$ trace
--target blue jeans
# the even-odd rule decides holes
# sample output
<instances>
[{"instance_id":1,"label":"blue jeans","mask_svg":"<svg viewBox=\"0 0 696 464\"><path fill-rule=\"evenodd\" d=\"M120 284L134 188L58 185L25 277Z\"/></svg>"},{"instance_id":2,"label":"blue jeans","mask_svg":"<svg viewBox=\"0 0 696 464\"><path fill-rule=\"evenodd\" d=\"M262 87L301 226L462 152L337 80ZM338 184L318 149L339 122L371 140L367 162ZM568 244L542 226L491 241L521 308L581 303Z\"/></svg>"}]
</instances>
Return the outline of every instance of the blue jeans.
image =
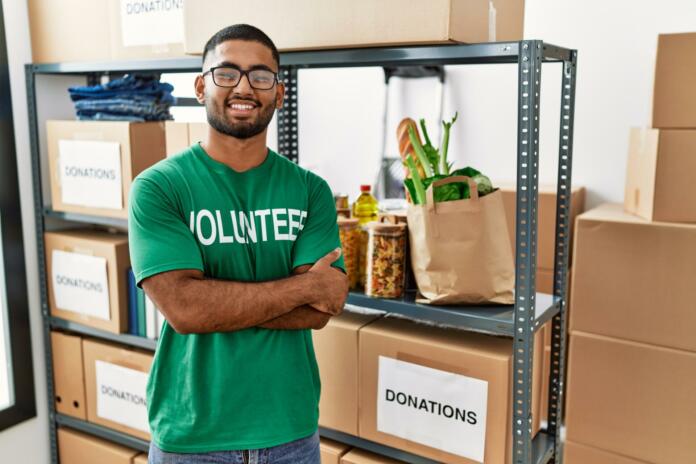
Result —
<instances>
[{"instance_id":1,"label":"blue jeans","mask_svg":"<svg viewBox=\"0 0 696 464\"><path fill-rule=\"evenodd\" d=\"M149 451L148 464L320 464L319 435L316 431L313 435L295 441L269 448L243 451L225 451L197 454L181 454L164 452L151 442Z\"/></svg>"}]
</instances>

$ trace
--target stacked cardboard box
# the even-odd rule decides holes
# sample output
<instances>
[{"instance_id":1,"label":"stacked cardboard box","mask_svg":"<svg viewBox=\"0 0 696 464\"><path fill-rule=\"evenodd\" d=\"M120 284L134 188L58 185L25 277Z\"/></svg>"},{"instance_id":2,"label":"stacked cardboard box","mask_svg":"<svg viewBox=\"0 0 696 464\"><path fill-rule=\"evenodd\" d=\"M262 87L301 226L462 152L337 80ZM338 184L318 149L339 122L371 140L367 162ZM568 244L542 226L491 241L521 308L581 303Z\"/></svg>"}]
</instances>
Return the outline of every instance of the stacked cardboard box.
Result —
<instances>
[{"instance_id":1,"label":"stacked cardboard box","mask_svg":"<svg viewBox=\"0 0 696 464\"><path fill-rule=\"evenodd\" d=\"M610 454L652 464L696 462L696 423L696 403L693 399L696 383L696 316L694 308L696 297L696 225L651 222L624 212L620 205L604 205L579 216L577 220L570 316L571 335L567 387L566 427L568 440L576 445L596 449L585 453L571 447L566 455L568 464L591 462L582 459L587 453Z\"/></svg>"},{"instance_id":2,"label":"stacked cardboard box","mask_svg":"<svg viewBox=\"0 0 696 464\"><path fill-rule=\"evenodd\" d=\"M183 0L149 3L133 0L29 0L28 5L33 61L37 63L56 62L149 59L179 57L184 55Z\"/></svg>"},{"instance_id":3,"label":"stacked cardboard box","mask_svg":"<svg viewBox=\"0 0 696 464\"><path fill-rule=\"evenodd\" d=\"M65 428L59 428L57 432L58 440L58 444L59 460L61 464L132 464L139 461L135 460L139 452L111 442L80 432Z\"/></svg>"},{"instance_id":4,"label":"stacked cardboard box","mask_svg":"<svg viewBox=\"0 0 696 464\"><path fill-rule=\"evenodd\" d=\"M340 464L341 460L346 453L350 450L350 446L330 440L325 438L321 438L320 445L320 450L321 464Z\"/></svg>"},{"instance_id":5,"label":"stacked cardboard box","mask_svg":"<svg viewBox=\"0 0 696 464\"><path fill-rule=\"evenodd\" d=\"M340 464L396 464L402 462L396 460L362 450L354 449L345 454L340 460ZM324 464L323 460L321 464Z\"/></svg>"},{"instance_id":6,"label":"stacked cardboard box","mask_svg":"<svg viewBox=\"0 0 696 464\"><path fill-rule=\"evenodd\" d=\"M279 50L359 47L435 43L505 41L521 41L523 34L524 0L435 0L428 2L409 2L407 9L401 0L384 0L377 2L370 0L325 0L318 2L311 0L296 0L292 2L281 0L257 0L254 4L240 0L203 0L184 4L185 52L191 54L202 54L205 43L217 31L230 24L249 23L259 27L273 39Z\"/></svg>"}]
</instances>

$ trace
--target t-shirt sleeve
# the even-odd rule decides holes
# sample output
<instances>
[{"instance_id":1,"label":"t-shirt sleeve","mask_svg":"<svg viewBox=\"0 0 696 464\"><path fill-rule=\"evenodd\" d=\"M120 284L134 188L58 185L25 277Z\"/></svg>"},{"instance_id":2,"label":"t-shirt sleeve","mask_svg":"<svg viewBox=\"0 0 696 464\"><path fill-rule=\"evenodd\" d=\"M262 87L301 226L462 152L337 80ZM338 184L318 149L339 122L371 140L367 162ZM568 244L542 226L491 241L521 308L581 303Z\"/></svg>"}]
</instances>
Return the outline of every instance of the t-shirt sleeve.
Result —
<instances>
[{"instance_id":1,"label":"t-shirt sleeve","mask_svg":"<svg viewBox=\"0 0 696 464\"><path fill-rule=\"evenodd\" d=\"M293 248L293 268L308 264L313 264L321 258L336 248L341 246L338 230L337 217L333 195L326 181L317 177L312 177L310 184L310 194L307 215L304 225L298 236ZM339 259L332 264L345 272L344 258L342 254Z\"/></svg>"},{"instance_id":2,"label":"t-shirt sleeve","mask_svg":"<svg viewBox=\"0 0 696 464\"><path fill-rule=\"evenodd\" d=\"M175 270L190 269L204 270L202 257L195 239L180 212L175 206L171 194L165 194L165 188L150 178L138 178L134 181L129 198L129 247L132 267L138 285L145 279L159 273Z\"/></svg>"}]
</instances>

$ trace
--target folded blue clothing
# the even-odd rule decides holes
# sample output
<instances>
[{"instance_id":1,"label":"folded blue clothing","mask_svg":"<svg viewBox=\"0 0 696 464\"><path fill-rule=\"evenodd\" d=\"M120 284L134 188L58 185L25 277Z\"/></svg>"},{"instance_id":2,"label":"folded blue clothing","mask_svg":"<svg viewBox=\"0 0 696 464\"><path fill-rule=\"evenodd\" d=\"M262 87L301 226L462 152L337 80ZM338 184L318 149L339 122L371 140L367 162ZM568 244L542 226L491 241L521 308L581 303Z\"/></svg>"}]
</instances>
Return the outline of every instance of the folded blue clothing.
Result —
<instances>
[{"instance_id":1,"label":"folded blue clothing","mask_svg":"<svg viewBox=\"0 0 696 464\"><path fill-rule=\"evenodd\" d=\"M154 98L159 100L160 102L174 104L176 100L171 94L174 88L171 84L160 82L157 76L131 74L115 80L102 84L91 86L75 86L68 89L72 101L79 101L85 99L107 99L116 97L137 99L140 98Z\"/></svg>"},{"instance_id":2,"label":"folded blue clothing","mask_svg":"<svg viewBox=\"0 0 696 464\"><path fill-rule=\"evenodd\" d=\"M117 113L139 115L151 115L155 116L168 114L170 105L165 103L158 102L157 100L135 100L120 98L111 98L113 99L93 100L82 100L75 102L75 109L78 111L100 111L112 113Z\"/></svg>"},{"instance_id":3,"label":"folded blue clothing","mask_svg":"<svg viewBox=\"0 0 696 464\"><path fill-rule=\"evenodd\" d=\"M137 122L143 122L146 120L142 117L129 115L114 114L102 112L95 112L87 114L81 114L79 111L76 118L81 121L114 121Z\"/></svg>"}]
</instances>

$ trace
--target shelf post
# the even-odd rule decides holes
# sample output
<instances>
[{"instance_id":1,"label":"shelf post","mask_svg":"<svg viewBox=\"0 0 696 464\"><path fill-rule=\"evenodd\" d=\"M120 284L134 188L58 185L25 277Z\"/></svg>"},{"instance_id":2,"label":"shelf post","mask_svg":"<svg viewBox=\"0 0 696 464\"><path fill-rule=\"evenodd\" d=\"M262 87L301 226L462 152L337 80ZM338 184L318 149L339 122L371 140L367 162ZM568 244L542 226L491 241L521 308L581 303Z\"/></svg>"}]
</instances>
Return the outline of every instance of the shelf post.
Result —
<instances>
[{"instance_id":1,"label":"shelf post","mask_svg":"<svg viewBox=\"0 0 696 464\"><path fill-rule=\"evenodd\" d=\"M518 72L518 106L517 165L515 291L513 346L513 393L512 397L513 419L513 463L518 464L530 464L532 459L532 416L531 412L533 353L534 348L535 286L537 242L538 157L539 145L539 110L542 55L543 42L539 41L522 41L519 45Z\"/></svg>"},{"instance_id":2,"label":"shelf post","mask_svg":"<svg viewBox=\"0 0 696 464\"><path fill-rule=\"evenodd\" d=\"M284 82L285 86L285 96L282 108L278 110L277 117L278 139L278 153L297 163L299 143L298 134L298 91L297 66L281 66L278 78Z\"/></svg>"},{"instance_id":3,"label":"shelf post","mask_svg":"<svg viewBox=\"0 0 696 464\"><path fill-rule=\"evenodd\" d=\"M559 149L559 156L557 188L554 276L554 296L561 298L560 311L553 319L552 326L551 353L551 376L549 384L548 425L548 433L555 437L554 460L555 464L563 464L563 446L560 434L560 426L563 416L563 400L565 385L565 358L567 338L566 330L567 288L567 281L570 238L572 153L576 78L577 50L571 50L571 60L563 62L562 72Z\"/></svg>"}]
</instances>

